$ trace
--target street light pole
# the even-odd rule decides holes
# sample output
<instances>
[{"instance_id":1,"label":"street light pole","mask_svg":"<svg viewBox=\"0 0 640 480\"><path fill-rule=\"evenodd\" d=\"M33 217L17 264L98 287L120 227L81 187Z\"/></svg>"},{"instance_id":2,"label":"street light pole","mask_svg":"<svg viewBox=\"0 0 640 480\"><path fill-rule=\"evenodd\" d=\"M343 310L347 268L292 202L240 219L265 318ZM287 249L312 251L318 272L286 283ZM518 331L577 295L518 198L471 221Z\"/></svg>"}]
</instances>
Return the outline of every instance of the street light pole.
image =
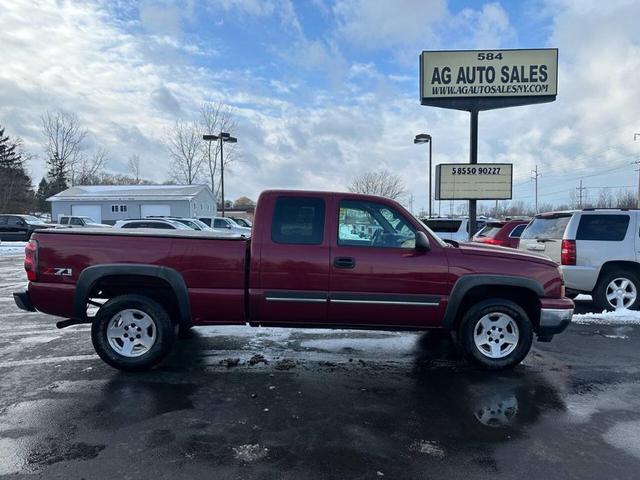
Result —
<instances>
[{"instance_id":1,"label":"street light pole","mask_svg":"<svg viewBox=\"0 0 640 480\"><path fill-rule=\"evenodd\" d=\"M638 170L637 168L638 174L638 182L637 203L637 208L640 208L640 161L639 159L638 161L632 162L639 166ZM640 138L640 133L634 133L634 140L635 142L637 138Z\"/></svg>"},{"instance_id":2,"label":"street light pole","mask_svg":"<svg viewBox=\"0 0 640 480\"><path fill-rule=\"evenodd\" d=\"M432 139L431 135L427 134L417 134L414 139L414 144L418 144L429 143L429 169L428 182L429 180L428 193L429 197L428 200L428 217L431 218L432 216Z\"/></svg>"},{"instance_id":3,"label":"street light pole","mask_svg":"<svg viewBox=\"0 0 640 480\"><path fill-rule=\"evenodd\" d=\"M203 135L203 140L211 142L219 140L220 142L221 171L221 187L222 217L226 216L225 215L225 207L224 184L224 161L223 146L225 142L232 143L237 143L237 138L230 136L230 134L226 132L220 132L220 134L218 135L207 134Z\"/></svg>"},{"instance_id":4,"label":"street light pole","mask_svg":"<svg viewBox=\"0 0 640 480\"><path fill-rule=\"evenodd\" d=\"M221 168L221 190L222 210L221 215L225 218L225 205L224 182L224 164L223 149L224 141L222 135L220 135L220 146Z\"/></svg>"}]
</instances>

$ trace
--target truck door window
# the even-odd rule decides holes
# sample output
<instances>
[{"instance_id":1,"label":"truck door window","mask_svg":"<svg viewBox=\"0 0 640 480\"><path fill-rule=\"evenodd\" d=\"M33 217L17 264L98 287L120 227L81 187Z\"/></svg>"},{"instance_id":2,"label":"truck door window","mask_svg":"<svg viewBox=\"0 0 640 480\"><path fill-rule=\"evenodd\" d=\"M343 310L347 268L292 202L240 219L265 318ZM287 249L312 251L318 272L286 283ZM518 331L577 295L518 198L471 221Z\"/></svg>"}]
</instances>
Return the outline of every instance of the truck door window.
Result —
<instances>
[{"instance_id":1,"label":"truck door window","mask_svg":"<svg viewBox=\"0 0 640 480\"><path fill-rule=\"evenodd\" d=\"M322 243L325 223L325 204L324 199L312 197L279 197L276 201L273 217L271 234L272 242L283 244L313 244L317 245Z\"/></svg>"},{"instance_id":2,"label":"truck door window","mask_svg":"<svg viewBox=\"0 0 640 480\"><path fill-rule=\"evenodd\" d=\"M340 206L338 228L338 244L345 246L364 246L388 248L415 248L415 229L405 218L396 211L385 205L372 202L346 200L341 202Z\"/></svg>"},{"instance_id":3,"label":"truck door window","mask_svg":"<svg viewBox=\"0 0 640 480\"><path fill-rule=\"evenodd\" d=\"M80 218L72 217L71 220L70 224L72 225L79 226L83 226L83 223L81 219Z\"/></svg>"}]
</instances>

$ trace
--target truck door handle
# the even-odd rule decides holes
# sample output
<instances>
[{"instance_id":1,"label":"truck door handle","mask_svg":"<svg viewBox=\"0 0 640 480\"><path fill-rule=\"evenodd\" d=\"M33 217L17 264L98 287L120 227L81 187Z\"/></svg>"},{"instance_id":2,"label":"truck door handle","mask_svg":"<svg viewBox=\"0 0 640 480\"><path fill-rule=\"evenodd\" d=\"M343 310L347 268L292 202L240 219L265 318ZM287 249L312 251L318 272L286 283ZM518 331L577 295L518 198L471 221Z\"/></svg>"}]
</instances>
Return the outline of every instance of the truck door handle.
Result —
<instances>
[{"instance_id":1,"label":"truck door handle","mask_svg":"<svg viewBox=\"0 0 640 480\"><path fill-rule=\"evenodd\" d=\"M351 257L336 257L334 260L333 265L337 268L353 269L355 266L355 259Z\"/></svg>"}]
</instances>

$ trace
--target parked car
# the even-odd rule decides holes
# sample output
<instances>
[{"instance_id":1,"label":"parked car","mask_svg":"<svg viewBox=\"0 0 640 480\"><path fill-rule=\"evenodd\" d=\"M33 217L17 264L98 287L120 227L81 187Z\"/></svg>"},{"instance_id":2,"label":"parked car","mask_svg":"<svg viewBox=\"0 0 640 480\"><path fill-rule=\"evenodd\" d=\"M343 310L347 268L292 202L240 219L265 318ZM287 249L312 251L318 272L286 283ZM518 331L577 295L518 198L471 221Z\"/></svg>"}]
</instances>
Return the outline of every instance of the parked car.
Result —
<instances>
[{"instance_id":1,"label":"parked car","mask_svg":"<svg viewBox=\"0 0 640 480\"><path fill-rule=\"evenodd\" d=\"M600 310L610 310L621 308L638 309L640 301L640 239L638 233L640 212L636 210L618 209L584 209L577 211L553 212L537 215L522 235L519 246L521 250L544 255L561 265L568 295L574 297L580 293L591 294L594 302Z\"/></svg>"},{"instance_id":2,"label":"parked car","mask_svg":"<svg viewBox=\"0 0 640 480\"><path fill-rule=\"evenodd\" d=\"M252 228L253 224L252 224L251 220L247 219L248 218L234 217L228 217L235 221L238 225L243 227Z\"/></svg>"},{"instance_id":3,"label":"parked car","mask_svg":"<svg viewBox=\"0 0 640 480\"><path fill-rule=\"evenodd\" d=\"M118 221L114 224L114 228L128 229L143 228L174 230L193 230L192 228L177 221L173 220L157 218L145 218L143 219L131 219Z\"/></svg>"},{"instance_id":4,"label":"parked car","mask_svg":"<svg viewBox=\"0 0 640 480\"><path fill-rule=\"evenodd\" d=\"M235 233L247 236L251 235L252 228L243 227L239 225L232 219L228 217L215 217L213 224L213 230L224 230L228 232Z\"/></svg>"},{"instance_id":5,"label":"parked car","mask_svg":"<svg viewBox=\"0 0 640 480\"><path fill-rule=\"evenodd\" d=\"M112 228L108 225L105 225L97 222L93 219L89 217L85 216L66 216L64 215L59 217L59 226L67 228Z\"/></svg>"},{"instance_id":6,"label":"parked car","mask_svg":"<svg viewBox=\"0 0 640 480\"><path fill-rule=\"evenodd\" d=\"M471 243L454 246L444 242L394 200L360 194L271 190L263 193L257 205L252 239L216 232L166 231L159 234L146 230L108 229L85 230L55 229L37 232L25 250L25 267L29 281L27 291L13 294L19 308L39 311L68 319L58 322L58 328L80 323L91 323L93 345L104 362L126 371L147 368L159 363L171 350L176 329L183 332L194 325L239 325L420 330L435 329L455 331L462 350L470 360L491 370L516 366L529 352L535 334L543 342L566 329L573 312L573 302L563 296L564 288L558 265L546 258ZM354 236L352 227L355 223L373 226ZM86 308L90 300L98 309Z\"/></svg>"},{"instance_id":7,"label":"parked car","mask_svg":"<svg viewBox=\"0 0 640 480\"><path fill-rule=\"evenodd\" d=\"M489 221L473 238L474 242L513 248L518 248L519 240L522 233L531 220L505 220L503 221Z\"/></svg>"},{"instance_id":8,"label":"parked car","mask_svg":"<svg viewBox=\"0 0 640 480\"><path fill-rule=\"evenodd\" d=\"M443 240L452 240L458 242L469 242L469 218L459 217L461 218L425 218L421 220L424 223ZM476 232L483 228L486 222L478 219L476 222Z\"/></svg>"},{"instance_id":9,"label":"parked car","mask_svg":"<svg viewBox=\"0 0 640 480\"><path fill-rule=\"evenodd\" d=\"M159 217L153 216L147 218L159 218L172 220L183 224L197 231L209 231L213 229L204 223L199 220L195 218L170 217Z\"/></svg>"},{"instance_id":10,"label":"parked car","mask_svg":"<svg viewBox=\"0 0 640 480\"><path fill-rule=\"evenodd\" d=\"M36 230L51 228L55 227L55 225L45 223L40 219L31 215L17 214L0 214L0 240L5 241L27 241Z\"/></svg>"}]
</instances>

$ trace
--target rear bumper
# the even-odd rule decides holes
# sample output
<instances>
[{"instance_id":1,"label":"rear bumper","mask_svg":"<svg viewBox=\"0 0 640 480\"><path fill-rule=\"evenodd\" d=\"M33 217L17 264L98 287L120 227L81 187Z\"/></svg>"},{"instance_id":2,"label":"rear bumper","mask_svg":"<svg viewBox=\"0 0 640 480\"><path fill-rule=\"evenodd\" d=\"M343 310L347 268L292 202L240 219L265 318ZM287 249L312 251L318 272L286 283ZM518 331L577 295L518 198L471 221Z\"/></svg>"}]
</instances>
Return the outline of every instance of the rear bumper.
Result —
<instances>
[{"instance_id":1,"label":"rear bumper","mask_svg":"<svg viewBox=\"0 0 640 480\"><path fill-rule=\"evenodd\" d=\"M16 304L20 309L31 312L35 312L36 310L32 302L28 290L23 292L17 292L13 293L14 300Z\"/></svg>"}]
</instances>

